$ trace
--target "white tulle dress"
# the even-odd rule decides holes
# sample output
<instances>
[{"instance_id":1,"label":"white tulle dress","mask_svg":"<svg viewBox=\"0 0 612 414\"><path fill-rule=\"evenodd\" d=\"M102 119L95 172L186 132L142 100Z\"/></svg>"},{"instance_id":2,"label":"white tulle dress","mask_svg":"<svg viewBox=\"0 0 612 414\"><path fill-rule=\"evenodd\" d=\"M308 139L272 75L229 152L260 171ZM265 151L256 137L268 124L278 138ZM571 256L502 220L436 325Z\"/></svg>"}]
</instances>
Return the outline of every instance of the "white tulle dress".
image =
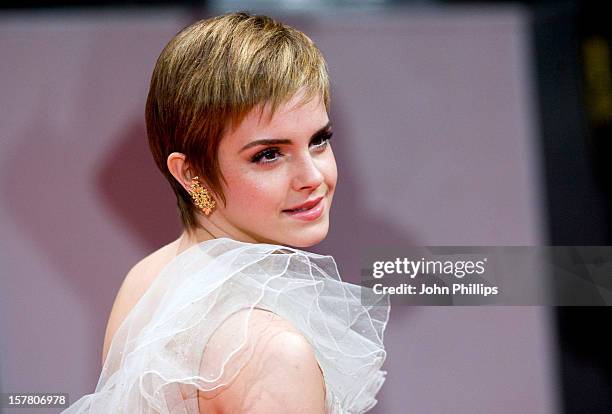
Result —
<instances>
[{"instance_id":1,"label":"white tulle dress","mask_svg":"<svg viewBox=\"0 0 612 414\"><path fill-rule=\"evenodd\" d=\"M370 298L365 306L361 295L368 289L341 281L333 258L277 245L244 243L225 238L203 241L180 254L164 268L116 331L94 393L82 397L63 413L165 413L198 414L197 399L182 396L178 386L207 391L219 389L233 381L250 357L246 339L251 312L256 308L272 312L293 325L312 345L324 378L326 389L327 413L364 413L376 404L375 396L384 382L386 372L380 369L386 356L383 344L383 333L389 317L389 297L381 297L376 303ZM207 354L203 353L209 338L232 317L233 329L224 329L224 345L210 361L201 362Z\"/></svg>"}]
</instances>

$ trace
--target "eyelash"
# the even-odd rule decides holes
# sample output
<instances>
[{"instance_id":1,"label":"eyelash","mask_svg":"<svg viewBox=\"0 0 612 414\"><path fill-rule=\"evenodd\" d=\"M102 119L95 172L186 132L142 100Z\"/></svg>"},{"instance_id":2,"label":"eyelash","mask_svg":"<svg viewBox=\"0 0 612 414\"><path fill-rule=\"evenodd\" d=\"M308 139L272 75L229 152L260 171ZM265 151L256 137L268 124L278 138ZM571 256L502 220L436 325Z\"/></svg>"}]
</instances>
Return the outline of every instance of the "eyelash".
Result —
<instances>
[{"instance_id":1,"label":"eyelash","mask_svg":"<svg viewBox=\"0 0 612 414\"><path fill-rule=\"evenodd\" d=\"M276 162L282 154L279 147L269 147L257 153L251 158L251 162L261 164L270 164ZM322 135L313 139L311 143L321 139L321 143L314 145L317 151L321 151L325 150L328 146L333 134L334 133L330 132ZM275 159L270 159L266 160L265 157L268 155L276 155Z\"/></svg>"}]
</instances>

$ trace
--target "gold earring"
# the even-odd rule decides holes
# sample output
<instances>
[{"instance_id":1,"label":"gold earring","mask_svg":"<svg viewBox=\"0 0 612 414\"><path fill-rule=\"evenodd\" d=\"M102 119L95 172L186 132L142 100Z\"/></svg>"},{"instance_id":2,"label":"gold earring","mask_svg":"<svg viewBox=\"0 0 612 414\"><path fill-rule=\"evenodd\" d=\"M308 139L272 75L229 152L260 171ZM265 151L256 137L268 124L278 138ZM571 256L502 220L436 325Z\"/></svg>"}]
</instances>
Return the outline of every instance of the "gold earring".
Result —
<instances>
[{"instance_id":1,"label":"gold earring","mask_svg":"<svg viewBox=\"0 0 612 414\"><path fill-rule=\"evenodd\" d=\"M194 204L204 212L204 214L208 216L212 211L215 206L215 200L211 196L208 190L202 187L198 180L198 176L192 177L192 182L188 191L192 198L194 202Z\"/></svg>"}]
</instances>

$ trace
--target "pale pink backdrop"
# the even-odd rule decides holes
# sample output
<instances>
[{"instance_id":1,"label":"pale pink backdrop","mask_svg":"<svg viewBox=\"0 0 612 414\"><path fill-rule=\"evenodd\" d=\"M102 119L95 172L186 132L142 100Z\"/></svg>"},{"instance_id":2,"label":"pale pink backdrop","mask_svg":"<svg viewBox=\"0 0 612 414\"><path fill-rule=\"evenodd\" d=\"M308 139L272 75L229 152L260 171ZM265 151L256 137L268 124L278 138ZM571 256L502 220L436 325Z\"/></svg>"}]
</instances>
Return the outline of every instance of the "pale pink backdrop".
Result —
<instances>
[{"instance_id":1,"label":"pale pink backdrop","mask_svg":"<svg viewBox=\"0 0 612 414\"><path fill-rule=\"evenodd\" d=\"M0 221L2 228L0 299L0 389L5 392L68 392L72 402L96 388L104 329L116 290L130 267L151 251L177 237L179 230L172 193L154 166L146 146L143 113L149 78L157 55L173 34L194 18L178 9L145 12L92 12L0 15L0 162L1 176ZM390 15L287 16L284 20L306 31L326 54L332 78L332 119L335 124L334 148L341 173L329 238L316 250L334 255L346 280L358 281L359 253L369 246L399 242L423 245L526 245L545 243L543 204L528 34L529 17L520 9L449 8ZM534 307L478 308L395 307L386 335L388 378L374 413L559 413L555 339L550 309Z\"/></svg>"}]
</instances>

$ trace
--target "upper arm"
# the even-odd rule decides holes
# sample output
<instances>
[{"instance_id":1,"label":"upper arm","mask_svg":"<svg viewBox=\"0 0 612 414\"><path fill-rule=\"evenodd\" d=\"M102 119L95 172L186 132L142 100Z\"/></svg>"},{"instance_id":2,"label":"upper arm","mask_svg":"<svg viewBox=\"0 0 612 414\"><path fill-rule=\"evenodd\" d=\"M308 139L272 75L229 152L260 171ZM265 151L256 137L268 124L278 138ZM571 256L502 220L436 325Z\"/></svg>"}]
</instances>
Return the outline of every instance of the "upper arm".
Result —
<instances>
[{"instance_id":1,"label":"upper arm","mask_svg":"<svg viewBox=\"0 0 612 414\"><path fill-rule=\"evenodd\" d=\"M263 413L281 412L291 414L304 413L315 414L324 412L325 402L324 381L311 345L300 334L289 331L285 331L271 337L263 339L265 343L253 361L242 381L251 383L245 398L246 412Z\"/></svg>"},{"instance_id":2,"label":"upper arm","mask_svg":"<svg viewBox=\"0 0 612 414\"><path fill-rule=\"evenodd\" d=\"M232 383L220 394L215 399L215 404L221 412L263 414L278 412L290 414L321 414L325 412L325 383L311 344L287 322L275 315L276 322L264 330L251 329L248 340L254 342L254 352L249 360ZM267 312L254 309L251 324L257 324L257 318L264 317L257 312Z\"/></svg>"}]
</instances>

